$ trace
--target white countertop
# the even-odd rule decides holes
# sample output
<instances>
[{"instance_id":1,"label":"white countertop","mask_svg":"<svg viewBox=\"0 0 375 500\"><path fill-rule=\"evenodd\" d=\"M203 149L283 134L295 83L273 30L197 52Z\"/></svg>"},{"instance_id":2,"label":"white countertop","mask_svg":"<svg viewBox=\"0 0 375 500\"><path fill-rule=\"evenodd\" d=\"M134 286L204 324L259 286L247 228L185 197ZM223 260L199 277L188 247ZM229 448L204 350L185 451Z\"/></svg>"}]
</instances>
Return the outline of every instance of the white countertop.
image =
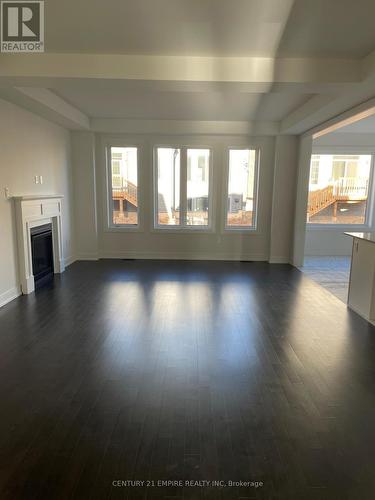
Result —
<instances>
[{"instance_id":1,"label":"white countertop","mask_svg":"<svg viewBox=\"0 0 375 500\"><path fill-rule=\"evenodd\" d=\"M344 234L352 237L375 243L375 232L345 232Z\"/></svg>"}]
</instances>

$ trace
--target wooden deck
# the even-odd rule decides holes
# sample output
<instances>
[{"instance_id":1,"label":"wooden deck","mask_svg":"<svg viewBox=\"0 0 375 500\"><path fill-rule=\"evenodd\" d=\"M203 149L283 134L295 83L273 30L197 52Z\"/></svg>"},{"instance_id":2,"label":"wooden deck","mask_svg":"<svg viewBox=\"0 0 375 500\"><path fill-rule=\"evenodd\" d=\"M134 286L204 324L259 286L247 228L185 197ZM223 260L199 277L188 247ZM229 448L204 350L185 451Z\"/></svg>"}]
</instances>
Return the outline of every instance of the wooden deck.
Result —
<instances>
[{"instance_id":1,"label":"wooden deck","mask_svg":"<svg viewBox=\"0 0 375 500\"><path fill-rule=\"evenodd\" d=\"M334 205L334 212L333 216L337 217L337 206L338 202L349 202L360 203L368 199L368 179L346 178L342 178L334 183L325 187L325 188L309 192L308 201L308 221L315 215L332 205Z\"/></svg>"},{"instance_id":2,"label":"wooden deck","mask_svg":"<svg viewBox=\"0 0 375 500\"><path fill-rule=\"evenodd\" d=\"M136 185L129 181L124 181L124 185L120 188L113 188L112 194L113 200L119 200L120 202L127 201L133 205L133 206L138 207L138 189Z\"/></svg>"},{"instance_id":3,"label":"wooden deck","mask_svg":"<svg viewBox=\"0 0 375 500\"><path fill-rule=\"evenodd\" d=\"M137 186L133 183L129 181L124 181L124 185L120 188L113 188L112 193L112 199L119 202L119 209L113 211L113 224L125 224L136 225L138 222L138 210L129 210L124 207L124 202L126 202L133 206L133 207L138 208L138 190Z\"/></svg>"}]
</instances>

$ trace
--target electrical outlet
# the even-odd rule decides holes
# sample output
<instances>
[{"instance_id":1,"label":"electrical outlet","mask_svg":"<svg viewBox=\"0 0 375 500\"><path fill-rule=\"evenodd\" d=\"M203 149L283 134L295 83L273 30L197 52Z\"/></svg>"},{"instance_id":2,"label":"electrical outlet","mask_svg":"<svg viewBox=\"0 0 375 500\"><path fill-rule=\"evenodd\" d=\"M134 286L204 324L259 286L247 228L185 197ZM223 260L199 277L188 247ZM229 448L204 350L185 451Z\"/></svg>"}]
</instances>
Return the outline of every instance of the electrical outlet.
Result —
<instances>
[{"instance_id":1,"label":"electrical outlet","mask_svg":"<svg viewBox=\"0 0 375 500\"><path fill-rule=\"evenodd\" d=\"M41 175L39 176L40 184L43 184L43 176Z\"/></svg>"},{"instance_id":2,"label":"electrical outlet","mask_svg":"<svg viewBox=\"0 0 375 500\"><path fill-rule=\"evenodd\" d=\"M8 187L5 187L4 190L5 199L8 200L10 197L10 192Z\"/></svg>"},{"instance_id":3,"label":"electrical outlet","mask_svg":"<svg viewBox=\"0 0 375 500\"><path fill-rule=\"evenodd\" d=\"M34 182L35 184L39 184L39 176L35 175L37 176L34 176Z\"/></svg>"}]
</instances>

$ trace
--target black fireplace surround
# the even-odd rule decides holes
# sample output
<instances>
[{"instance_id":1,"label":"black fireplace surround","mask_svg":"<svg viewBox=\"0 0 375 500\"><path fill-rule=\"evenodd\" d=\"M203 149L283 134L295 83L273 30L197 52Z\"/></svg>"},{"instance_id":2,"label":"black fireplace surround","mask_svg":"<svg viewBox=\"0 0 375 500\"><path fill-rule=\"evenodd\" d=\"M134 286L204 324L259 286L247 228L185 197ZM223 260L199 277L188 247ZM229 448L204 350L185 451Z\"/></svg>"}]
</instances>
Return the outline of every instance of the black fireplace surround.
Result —
<instances>
[{"instance_id":1,"label":"black fireplace surround","mask_svg":"<svg viewBox=\"0 0 375 500\"><path fill-rule=\"evenodd\" d=\"M32 260L33 272L35 284L36 290L52 280L54 275L53 253L52 230L52 224L46 224L31 229L31 238Z\"/></svg>"}]
</instances>

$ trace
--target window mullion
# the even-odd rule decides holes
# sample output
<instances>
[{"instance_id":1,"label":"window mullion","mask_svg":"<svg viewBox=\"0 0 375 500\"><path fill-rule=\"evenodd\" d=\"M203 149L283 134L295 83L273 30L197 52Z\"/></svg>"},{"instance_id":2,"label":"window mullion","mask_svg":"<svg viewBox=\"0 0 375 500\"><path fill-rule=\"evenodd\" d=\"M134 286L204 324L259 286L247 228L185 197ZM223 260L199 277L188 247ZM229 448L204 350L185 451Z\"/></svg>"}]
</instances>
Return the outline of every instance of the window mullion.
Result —
<instances>
[{"instance_id":1,"label":"window mullion","mask_svg":"<svg viewBox=\"0 0 375 500\"><path fill-rule=\"evenodd\" d=\"M375 178L375 155L371 154L370 170L368 184L368 193L366 210L365 217L365 224L373 226L374 222L374 215L373 217L375 202L375 184L374 186Z\"/></svg>"},{"instance_id":2,"label":"window mullion","mask_svg":"<svg viewBox=\"0 0 375 500\"><path fill-rule=\"evenodd\" d=\"M187 148L183 147L181 149L181 161L180 184L180 223L181 227L185 227L187 224Z\"/></svg>"}]
</instances>

